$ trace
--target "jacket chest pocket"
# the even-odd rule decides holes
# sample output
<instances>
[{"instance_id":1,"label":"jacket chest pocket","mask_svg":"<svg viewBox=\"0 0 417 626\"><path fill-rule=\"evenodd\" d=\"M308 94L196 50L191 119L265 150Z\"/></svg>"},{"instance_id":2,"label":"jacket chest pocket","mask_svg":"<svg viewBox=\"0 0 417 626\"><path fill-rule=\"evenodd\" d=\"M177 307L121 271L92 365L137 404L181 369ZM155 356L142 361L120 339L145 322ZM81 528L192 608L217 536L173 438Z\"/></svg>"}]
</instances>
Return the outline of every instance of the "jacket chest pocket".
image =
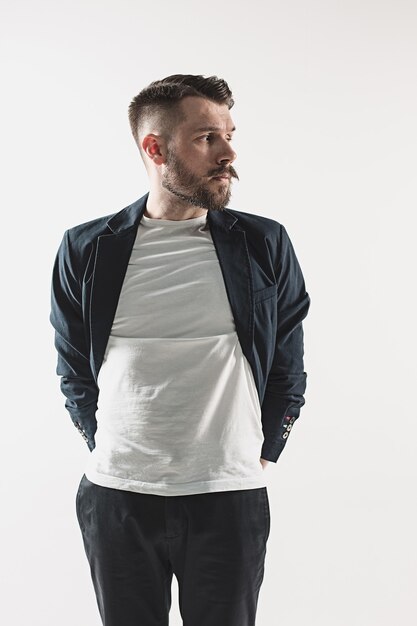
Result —
<instances>
[{"instance_id":1,"label":"jacket chest pocket","mask_svg":"<svg viewBox=\"0 0 417 626\"><path fill-rule=\"evenodd\" d=\"M276 339L277 327L277 285L275 284L254 292L254 349L257 356L258 362L262 370L263 379L266 380L273 362Z\"/></svg>"},{"instance_id":2,"label":"jacket chest pocket","mask_svg":"<svg viewBox=\"0 0 417 626\"><path fill-rule=\"evenodd\" d=\"M277 284L274 284L259 290L254 291L254 301L255 305L265 300L276 297L277 291Z\"/></svg>"}]
</instances>

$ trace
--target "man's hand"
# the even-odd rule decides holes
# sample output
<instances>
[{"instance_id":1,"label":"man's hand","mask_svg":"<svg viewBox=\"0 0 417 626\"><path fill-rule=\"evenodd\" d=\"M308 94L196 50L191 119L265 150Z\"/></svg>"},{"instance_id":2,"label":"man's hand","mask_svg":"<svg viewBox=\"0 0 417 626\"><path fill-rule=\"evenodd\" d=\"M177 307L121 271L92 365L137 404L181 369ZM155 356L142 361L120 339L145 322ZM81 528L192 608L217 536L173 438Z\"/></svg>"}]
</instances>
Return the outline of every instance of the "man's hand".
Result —
<instances>
[{"instance_id":1,"label":"man's hand","mask_svg":"<svg viewBox=\"0 0 417 626\"><path fill-rule=\"evenodd\" d=\"M268 460L261 458L260 459L261 464L264 470L265 466L266 467L269 462Z\"/></svg>"}]
</instances>

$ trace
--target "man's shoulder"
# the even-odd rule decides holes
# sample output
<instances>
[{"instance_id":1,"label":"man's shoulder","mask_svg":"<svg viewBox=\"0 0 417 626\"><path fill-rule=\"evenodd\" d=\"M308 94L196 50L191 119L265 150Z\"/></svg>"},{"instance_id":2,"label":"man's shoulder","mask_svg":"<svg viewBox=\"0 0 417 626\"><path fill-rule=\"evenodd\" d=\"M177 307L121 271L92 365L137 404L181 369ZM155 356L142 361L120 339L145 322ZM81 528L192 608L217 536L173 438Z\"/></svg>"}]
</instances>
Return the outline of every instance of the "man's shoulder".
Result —
<instances>
[{"instance_id":1,"label":"man's shoulder","mask_svg":"<svg viewBox=\"0 0 417 626\"><path fill-rule=\"evenodd\" d=\"M66 234L70 242L82 247L84 247L95 241L99 236L113 233L115 226L121 226L130 227L135 224L136 220L142 209L148 194L145 194L144 196L124 207L116 211L84 222L73 226L67 229Z\"/></svg>"},{"instance_id":2,"label":"man's shoulder","mask_svg":"<svg viewBox=\"0 0 417 626\"><path fill-rule=\"evenodd\" d=\"M99 235L108 232L107 222L117 213L112 213L107 215L95 218L68 228L68 234L71 241L80 241L78 240L90 241Z\"/></svg>"},{"instance_id":3,"label":"man's shoulder","mask_svg":"<svg viewBox=\"0 0 417 626\"><path fill-rule=\"evenodd\" d=\"M111 219L120 214L124 214L136 204L134 203L123 208L108 214L94 218L89 220L72 226L67 229L66 234L72 249L77 252L82 252L91 247L91 244L95 242L101 235L111 234L112 230L108 225Z\"/></svg>"}]
</instances>

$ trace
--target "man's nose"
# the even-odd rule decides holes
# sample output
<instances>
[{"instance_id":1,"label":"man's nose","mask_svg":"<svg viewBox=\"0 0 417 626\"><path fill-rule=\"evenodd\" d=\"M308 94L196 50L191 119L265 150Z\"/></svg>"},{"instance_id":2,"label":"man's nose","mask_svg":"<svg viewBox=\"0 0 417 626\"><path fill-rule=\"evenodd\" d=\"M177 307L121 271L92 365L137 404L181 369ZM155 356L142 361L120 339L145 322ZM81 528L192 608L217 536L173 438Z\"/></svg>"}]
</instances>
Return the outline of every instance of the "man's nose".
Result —
<instances>
[{"instance_id":1,"label":"man's nose","mask_svg":"<svg viewBox=\"0 0 417 626\"><path fill-rule=\"evenodd\" d=\"M231 163L236 159L237 155L229 143L228 143L220 155L218 161L221 162L226 160Z\"/></svg>"}]
</instances>

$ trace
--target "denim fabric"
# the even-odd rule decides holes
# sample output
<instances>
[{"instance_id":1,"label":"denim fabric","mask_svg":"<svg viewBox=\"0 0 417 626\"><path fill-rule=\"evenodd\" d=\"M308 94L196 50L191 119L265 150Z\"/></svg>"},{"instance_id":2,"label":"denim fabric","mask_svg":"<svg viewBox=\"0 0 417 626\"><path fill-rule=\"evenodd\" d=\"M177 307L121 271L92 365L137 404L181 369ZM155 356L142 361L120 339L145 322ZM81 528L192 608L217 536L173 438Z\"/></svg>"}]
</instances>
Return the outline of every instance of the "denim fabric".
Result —
<instances>
[{"instance_id":1,"label":"denim fabric","mask_svg":"<svg viewBox=\"0 0 417 626\"><path fill-rule=\"evenodd\" d=\"M172 576L176 575L179 591L179 606L184 626L254 626L259 592L264 576L264 564L270 528L270 512L267 488L205 493L181 496L163 496L126 491L100 486L90 482L83 474L76 497L76 510L103 626L167 626L169 622Z\"/></svg>"}]
</instances>

